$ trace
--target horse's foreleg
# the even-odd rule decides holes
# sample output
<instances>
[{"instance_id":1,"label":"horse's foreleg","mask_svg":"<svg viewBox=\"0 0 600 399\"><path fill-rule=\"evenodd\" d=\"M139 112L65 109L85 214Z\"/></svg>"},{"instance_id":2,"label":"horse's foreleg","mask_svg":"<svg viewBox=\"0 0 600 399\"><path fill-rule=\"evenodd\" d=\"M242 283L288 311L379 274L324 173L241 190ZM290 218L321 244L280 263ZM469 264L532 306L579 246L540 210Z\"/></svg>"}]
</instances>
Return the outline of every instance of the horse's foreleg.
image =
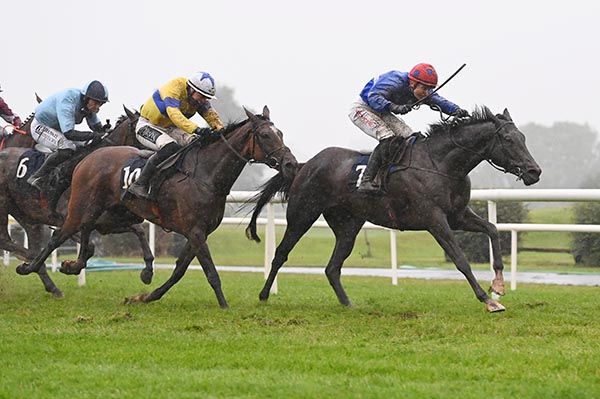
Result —
<instances>
[{"instance_id":1,"label":"horse's foreleg","mask_svg":"<svg viewBox=\"0 0 600 399\"><path fill-rule=\"evenodd\" d=\"M69 209L67 219L60 229L56 230L46 246L34 260L31 264L23 264L17 267L17 273L23 275L29 274L32 272L37 272L47 258L52 252L66 241L70 237L78 231L82 226L91 225L104 210L100 207L82 207L78 198L74 200L72 196L69 203Z\"/></svg>"},{"instance_id":2,"label":"horse's foreleg","mask_svg":"<svg viewBox=\"0 0 600 399\"><path fill-rule=\"evenodd\" d=\"M505 307L495 300L490 298L478 283L473 273L464 253L458 244L456 239L447 221L446 215L441 212L434 212L431 228L427 229L446 252L455 264L457 268L466 278L478 299L486 304L486 309L490 312L504 311Z\"/></svg>"},{"instance_id":3,"label":"horse's foreleg","mask_svg":"<svg viewBox=\"0 0 600 399\"><path fill-rule=\"evenodd\" d=\"M493 260L492 264L495 274L490 290L494 299L496 299L505 294L505 286L503 274L504 267L502 258L498 231L494 224L482 218L476 214L469 208L467 208L461 219L457 220L456 228L466 231L477 232L481 232L485 234L489 237L492 249Z\"/></svg>"},{"instance_id":4,"label":"horse's foreleg","mask_svg":"<svg viewBox=\"0 0 600 399\"><path fill-rule=\"evenodd\" d=\"M217 298L220 307L224 309L228 308L228 304L223 293L221 285L221 281L211 256L206 240L206 236L203 231L198 229L190 235L189 241L196 250L196 255L199 261L207 279L213 290Z\"/></svg>"},{"instance_id":5,"label":"horse's foreleg","mask_svg":"<svg viewBox=\"0 0 600 399\"><path fill-rule=\"evenodd\" d=\"M29 241L30 250L37 252L42 247L45 234L43 230L46 227L42 225L32 225L22 224L25 230ZM45 290L50 293L56 298L60 298L64 296L61 290L57 287L48 274L45 266L41 266L37 273L44 286Z\"/></svg>"},{"instance_id":6,"label":"horse's foreleg","mask_svg":"<svg viewBox=\"0 0 600 399\"><path fill-rule=\"evenodd\" d=\"M176 262L176 265L169 279L162 285L150 293L148 294L139 294L125 299L125 303L146 302L154 301L159 299L174 285L183 277L188 267L195 255L195 253L188 241L181 252Z\"/></svg>"},{"instance_id":7,"label":"horse's foreleg","mask_svg":"<svg viewBox=\"0 0 600 399\"><path fill-rule=\"evenodd\" d=\"M327 277L341 304L347 306L351 306L351 303L341 283L341 269L345 260L351 253L355 243L356 236L364 224L364 220L354 219L350 213L340 208L329 210L324 212L324 216L327 222L332 229L336 237L336 241L334 249L325 271Z\"/></svg>"},{"instance_id":8,"label":"horse's foreleg","mask_svg":"<svg viewBox=\"0 0 600 399\"><path fill-rule=\"evenodd\" d=\"M145 268L141 271L140 276L141 281L145 284L149 284L152 282L153 274L153 266L154 256L151 250L144 230L141 224L136 224L129 227L129 230L136 235L140 243L143 253L143 257L145 264Z\"/></svg>"},{"instance_id":9,"label":"horse's foreleg","mask_svg":"<svg viewBox=\"0 0 600 399\"><path fill-rule=\"evenodd\" d=\"M59 270L62 273L70 275L76 275L80 273L82 269L87 266L87 262L94 254L94 246L90 242L90 235L93 228L92 226L86 226L81 229L81 233L78 239L79 245L80 243L80 248L77 261L73 262L68 260L63 261Z\"/></svg>"},{"instance_id":10,"label":"horse's foreleg","mask_svg":"<svg viewBox=\"0 0 600 399\"><path fill-rule=\"evenodd\" d=\"M32 260L35 256L35 252L20 245L15 242L11 237L8 231L8 214L3 211L0 215L0 225L2 226L0 229L0 249L11 252L18 258L22 260ZM23 225L23 229L27 230L27 226ZM2 205L0 202L0 208Z\"/></svg>"}]
</instances>

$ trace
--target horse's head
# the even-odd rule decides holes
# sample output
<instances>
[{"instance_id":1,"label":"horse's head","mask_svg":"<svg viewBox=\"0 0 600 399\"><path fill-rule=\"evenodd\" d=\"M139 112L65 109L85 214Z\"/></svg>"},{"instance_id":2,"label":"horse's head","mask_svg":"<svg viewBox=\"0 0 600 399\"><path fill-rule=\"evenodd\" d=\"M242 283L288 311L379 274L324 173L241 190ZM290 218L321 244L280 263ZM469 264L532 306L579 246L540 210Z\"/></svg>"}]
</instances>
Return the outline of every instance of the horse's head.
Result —
<instances>
[{"instance_id":1,"label":"horse's head","mask_svg":"<svg viewBox=\"0 0 600 399\"><path fill-rule=\"evenodd\" d=\"M525 142L525 136L515 125L507 109L502 114L494 115L488 110L490 119L493 121L495 129L492 139L493 144L488 151L489 160L517 177L523 179L524 184L528 186L538 182L541 174L541 169L530 153Z\"/></svg>"},{"instance_id":2,"label":"horse's head","mask_svg":"<svg viewBox=\"0 0 600 399\"><path fill-rule=\"evenodd\" d=\"M263 163L270 167L279 171L287 177L294 178L297 168L297 160L291 152L289 148L284 144L282 132L272 123L269 117L270 113L268 108L265 104L262 115L255 115L244 108L245 111L251 125L249 132L250 137L244 151L253 162Z\"/></svg>"}]
</instances>

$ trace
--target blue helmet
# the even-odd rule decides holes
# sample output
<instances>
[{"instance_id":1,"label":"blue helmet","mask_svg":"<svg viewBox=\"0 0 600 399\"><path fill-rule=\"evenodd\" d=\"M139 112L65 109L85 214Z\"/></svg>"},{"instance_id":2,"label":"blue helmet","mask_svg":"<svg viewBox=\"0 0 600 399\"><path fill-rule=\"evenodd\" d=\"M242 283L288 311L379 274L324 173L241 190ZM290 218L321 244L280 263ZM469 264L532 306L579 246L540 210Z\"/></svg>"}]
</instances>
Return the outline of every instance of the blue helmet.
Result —
<instances>
[{"instance_id":1,"label":"blue helmet","mask_svg":"<svg viewBox=\"0 0 600 399\"><path fill-rule=\"evenodd\" d=\"M108 92L105 86L101 82L94 80L85 87L83 91L84 96L95 100L104 103L109 101Z\"/></svg>"}]
</instances>

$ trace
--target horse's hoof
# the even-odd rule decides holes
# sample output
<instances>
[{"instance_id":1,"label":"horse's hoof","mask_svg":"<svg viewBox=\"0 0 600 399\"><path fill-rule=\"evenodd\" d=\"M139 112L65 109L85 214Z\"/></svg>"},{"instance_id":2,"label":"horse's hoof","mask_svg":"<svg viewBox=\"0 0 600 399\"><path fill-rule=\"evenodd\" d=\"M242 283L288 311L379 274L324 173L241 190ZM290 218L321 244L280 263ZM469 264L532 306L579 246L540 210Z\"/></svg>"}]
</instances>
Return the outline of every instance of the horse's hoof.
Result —
<instances>
[{"instance_id":1,"label":"horse's hoof","mask_svg":"<svg viewBox=\"0 0 600 399\"><path fill-rule=\"evenodd\" d=\"M77 275L81 272L82 268L76 267L78 261L66 260L61 263L61 267L59 269L60 272L67 275Z\"/></svg>"},{"instance_id":2,"label":"horse's hoof","mask_svg":"<svg viewBox=\"0 0 600 399\"><path fill-rule=\"evenodd\" d=\"M486 304L486 310L491 313L502 312L506 310L506 308L500 303L496 300L489 300Z\"/></svg>"},{"instance_id":3,"label":"horse's hoof","mask_svg":"<svg viewBox=\"0 0 600 399\"><path fill-rule=\"evenodd\" d=\"M126 297L123 303L126 304L131 304L143 302L146 302L146 300L148 296L148 294L138 294L130 297Z\"/></svg>"},{"instance_id":4,"label":"horse's hoof","mask_svg":"<svg viewBox=\"0 0 600 399\"><path fill-rule=\"evenodd\" d=\"M147 285L151 284L153 277L153 271L151 270L143 269L140 274L140 278L143 283Z\"/></svg>"},{"instance_id":5,"label":"horse's hoof","mask_svg":"<svg viewBox=\"0 0 600 399\"><path fill-rule=\"evenodd\" d=\"M269 293L268 292L266 293L261 292L259 295L259 299L261 302L265 302L267 301L269 297Z\"/></svg>"},{"instance_id":6,"label":"horse's hoof","mask_svg":"<svg viewBox=\"0 0 600 399\"><path fill-rule=\"evenodd\" d=\"M52 292L52 294L53 298L60 299L64 297L64 295L62 291L58 289Z\"/></svg>"},{"instance_id":7,"label":"horse's hoof","mask_svg":"<svg viewBox=\"0 0 600 399\"><path fill-rule=\"evenodd\" d=\"M29 263L22 263L22 264L17 266L16 269L17 274L22 275L27 275L31 273L32 271L29 269L30 265Z\"/></svg>"}]
</instances>

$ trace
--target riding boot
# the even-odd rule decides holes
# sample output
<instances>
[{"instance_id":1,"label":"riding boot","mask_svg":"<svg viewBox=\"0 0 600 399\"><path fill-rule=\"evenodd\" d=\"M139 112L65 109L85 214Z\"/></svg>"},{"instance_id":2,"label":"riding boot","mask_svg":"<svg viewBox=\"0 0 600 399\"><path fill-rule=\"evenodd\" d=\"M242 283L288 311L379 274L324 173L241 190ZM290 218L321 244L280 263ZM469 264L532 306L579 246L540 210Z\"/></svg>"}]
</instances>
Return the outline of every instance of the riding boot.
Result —
<instances>
[{"instance_id":1,"label":"riding boot","mask_svg":"<svg viewBox=\"0 0 600 399\"><path fill-rule=\"evenodd\" d=\"M73 153L73 150L67 149L60 149L47 157L43 165L31 176L27 179L27 183L31 185L41 191L43 191L46 184L45 180L46 180L49 173L54 168L71 157Z\"/></svg>"},{"instance_id":2,"label":"riding boot","mask_svg":"<svg viewBox=\"0 0 600 399\"><path fill-rule=\"evenodd\" d=\"M369 193L379 193L379 186L374 181L380 168L384 161L385 161L390 144L393 140L393 137L382 139L373 151L370 157L366 168L363 174L361 182L358 188L358 192Z\"/></svg>"},{"instance_id":3,"label":"riding boot","mask_svg":"<svg viewBox=\"0 0 600 399\"><path fill-rule=\"evenodd\" d=\"M158 165L176 152L181 147L175 143L170 143L162 148L150 157L145 165L136 181L128 188L128 192L142 199L149 199L149 183L156 171Z\"/></svg>"}]
</instances>

